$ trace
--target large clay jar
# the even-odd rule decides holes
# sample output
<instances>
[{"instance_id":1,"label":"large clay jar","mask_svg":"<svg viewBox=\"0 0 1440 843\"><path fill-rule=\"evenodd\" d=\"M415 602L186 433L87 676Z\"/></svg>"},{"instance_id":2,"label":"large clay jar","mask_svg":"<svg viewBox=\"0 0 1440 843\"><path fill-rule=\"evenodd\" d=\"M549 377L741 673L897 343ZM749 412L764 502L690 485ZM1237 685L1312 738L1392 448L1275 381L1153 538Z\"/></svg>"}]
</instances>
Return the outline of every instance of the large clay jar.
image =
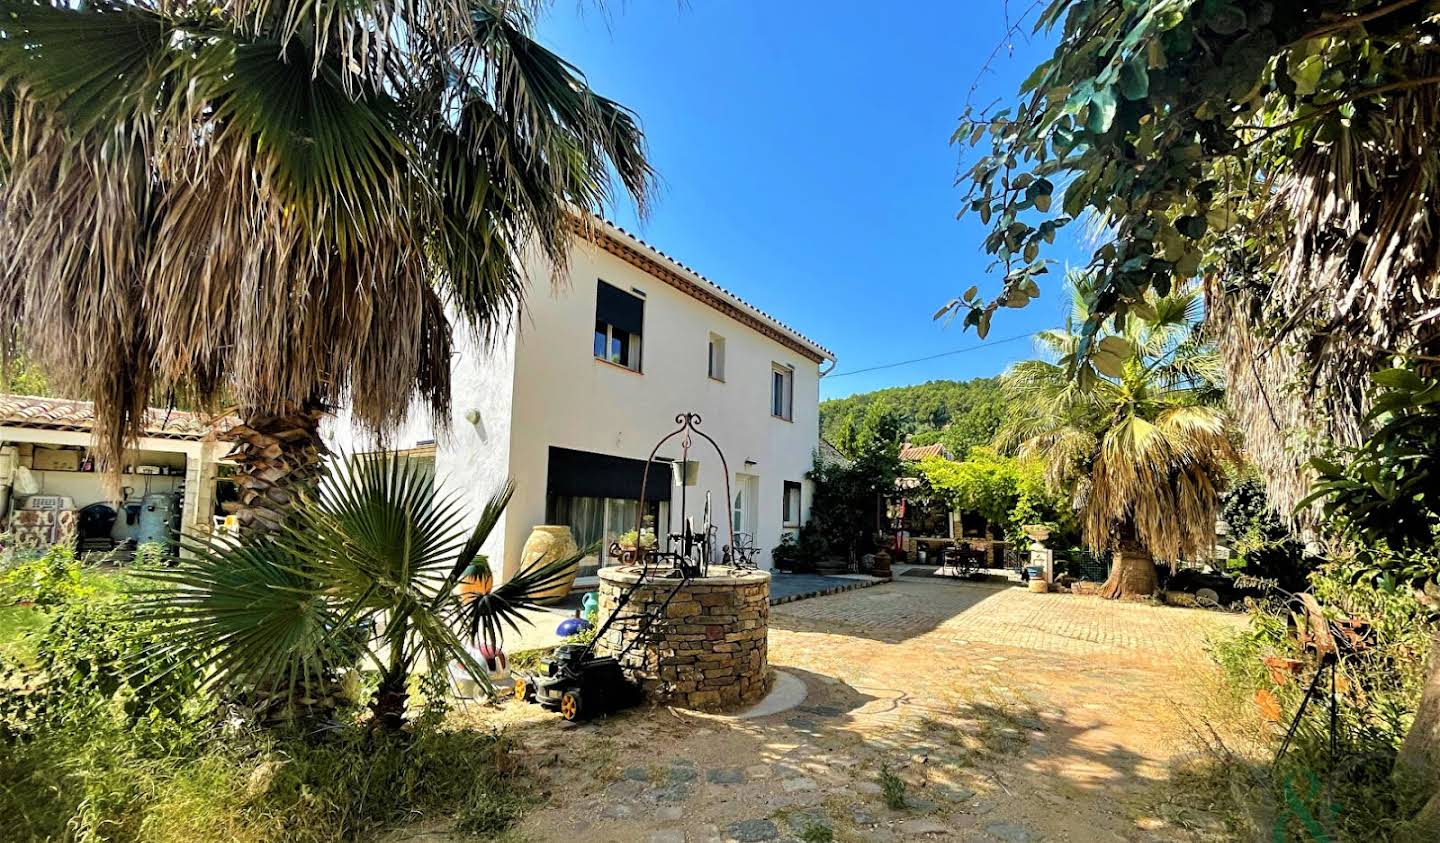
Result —
<instances>
[{"instance_id":1,"label":"large clay jar","mask_svg":"<svg viewBox=\"0 0 1440 843\"><path fill-rule=\"evenodd\" d=\"M575 556L578 548L570 528L563 525L536 525L522 548L519 570L523 572L552 563L560 559ZM562 601L572 589L579 567L578 560L551 586L539 592L536 598L539 603L556 603Z\"/></svg>"}]
</instances>

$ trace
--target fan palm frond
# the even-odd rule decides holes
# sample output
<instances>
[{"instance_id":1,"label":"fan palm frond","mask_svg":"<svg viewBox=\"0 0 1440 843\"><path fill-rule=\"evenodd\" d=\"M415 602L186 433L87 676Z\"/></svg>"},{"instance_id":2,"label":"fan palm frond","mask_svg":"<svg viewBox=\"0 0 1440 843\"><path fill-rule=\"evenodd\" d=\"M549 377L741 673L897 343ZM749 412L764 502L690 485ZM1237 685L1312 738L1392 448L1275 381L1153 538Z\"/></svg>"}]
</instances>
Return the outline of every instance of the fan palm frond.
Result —
<instances>
[{"instance_id":1,"label":"fan palm frond","mask_svg":"<svg viewBox=\"0 0 1440 843\"><path fill-rule=\"evenodd\" d=\"M1119 337L1128 354L1109 375L1083 363L1076 378L1060 351L1071 355L1079 337L1067 331L1050 331L1045 346L1060 359L1020 361L1005 371L1001 384L1011 399L1011 408L997 436L996 446L1045 460L1047 484L1069 492L1081 517L1085 540L1095 551L1112 548L1120 531L1132 534L1155 555L1171 561L1194 557L1212 545L1221 483L1226 468L1239 460L1224 413L1215 407L1219 360L1194 331L1201 314L1199 295L1191 288L1149 299L1153 319L1131 314L1122 333L1102 333L1095 341L1104 349L1107 337ZM1076 279L1077 301L1082 302L1069 324L1082 325L1085 279Z\"/></svg>"},{"instance_id":2,"label":"fan palm frond","mask_svg":"<svg viewBox=\"0 0 1440 843\"><path fill-rule=\"evenodd\" d=\"M481 640L498 646L506 629L517 630L539 595L570 574L590 549L520 573L484 595L465 594L457 588L463 578L494 579L481 550L499 521L514 489L509 482L488 500L477 523L470 527L461 497L438 486L430 474L405 457L384 453L343 459L297 507L297 517L267 535L209 545L189 543L190 554L171 568L148 574L153 584L137 603L137 612L162 626L156 655L185 655L209 672L212 685L232 687L293 687L332 674L362 658L380 671L382 691L403 699L407 677L423 663L436 670L457 662L483 687L490 688L488 674L468 649Z\"/></svg>"},{"instance_id":3,"label":"fan palm frond","mask_svg":"<svg viewBox=\"0 0 1440 843\"><path fill-rule=\"evenodd\" d=\"M96 401L96 456L113 468L156 395L187 394L203 406L233 405L256 417L346 404L357 424L378 433L394 428L418 400L442 428L449 417L452 328L446 308L482 338L505 331L526 290L518 255L536 242L553 263L563 263L573 228L623 190L643 209L654 180L636 117L593 90L580 71L534 41L530 4L474 2L317 4L295 0L246 0L209 7L102 0L78 5L58 0L0 0L0 97L8 116L0 130L0 253L0 322L8 326L3 353L20 344L65 391Z\"/></svg>"}]
</instances>

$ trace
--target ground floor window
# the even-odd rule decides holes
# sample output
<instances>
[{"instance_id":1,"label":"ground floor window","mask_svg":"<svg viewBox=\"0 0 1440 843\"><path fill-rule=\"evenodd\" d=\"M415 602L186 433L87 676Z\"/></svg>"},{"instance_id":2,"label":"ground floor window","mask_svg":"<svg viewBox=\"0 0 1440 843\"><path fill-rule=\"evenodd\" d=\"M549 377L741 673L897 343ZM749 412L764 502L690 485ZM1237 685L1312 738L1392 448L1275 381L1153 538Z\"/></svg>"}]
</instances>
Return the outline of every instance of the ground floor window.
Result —
<instances>
[{"instance_id":1,"label":"ground floor window","mask_svg":"<svg viewBox=\"0 0 1440 843\"><path fill-rule=\"evenodd\" d=\"M579 576L591 576L600 566L612 564L607 556L608 546L622 534L636 529L637 516L644 514L662 542L667 531L672 478L670 464L658 461L653 462L552 446L548 451L546 523L570 527L579 546L583 548L598 542L599 550L582 565ZM641 513L641 498L646 502Z\"/></svg>"},{"instance_id":2,"label":"ground floor window","mask_svg":"<svg viewBox=\"0 0 1440 843\"><path fill-rule=\"evenodd\" d=\"M610 545L623 534L635 530L640 507L639 499L625 499L560 495L550 495L547 500L547 523L569 526L577 543L582 548L598 543L598 551L584 560L578 576L593 576L599 567L615 563L607 555ZM661 501L650 501L645 510L645 525L654 528L657 535L663 537L668 529L668 503Z\"/></svg>"}]
</instances>

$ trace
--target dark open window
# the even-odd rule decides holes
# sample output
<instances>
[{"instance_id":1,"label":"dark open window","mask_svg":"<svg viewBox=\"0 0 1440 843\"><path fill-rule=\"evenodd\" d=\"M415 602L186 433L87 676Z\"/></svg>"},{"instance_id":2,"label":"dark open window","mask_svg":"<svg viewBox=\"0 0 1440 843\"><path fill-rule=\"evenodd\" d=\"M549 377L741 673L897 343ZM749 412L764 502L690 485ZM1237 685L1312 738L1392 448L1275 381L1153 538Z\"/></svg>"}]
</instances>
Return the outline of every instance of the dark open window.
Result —
<instances>
[{"instance_id":1,"label":"dark open window","mask_svg":"<svg viewBox=\"0 0 1440 843\"><path fill-rule=\"evenodd\" d=\"M637 371L641 371L641 340L643 332L644 299L602 281L598 281L594 341L594 357Z\"/></svg>"},{"instance_id":2,"label":"dark open window","mask_svg":"<svg viewBox=\"0 0 1440 843\"><path fill-rule=\"evenodd\" d=\"M802 487L801 483L793 481L784 481L782 521L784 527L796 527L800 525Z\"/></svg>"}]
</instances>

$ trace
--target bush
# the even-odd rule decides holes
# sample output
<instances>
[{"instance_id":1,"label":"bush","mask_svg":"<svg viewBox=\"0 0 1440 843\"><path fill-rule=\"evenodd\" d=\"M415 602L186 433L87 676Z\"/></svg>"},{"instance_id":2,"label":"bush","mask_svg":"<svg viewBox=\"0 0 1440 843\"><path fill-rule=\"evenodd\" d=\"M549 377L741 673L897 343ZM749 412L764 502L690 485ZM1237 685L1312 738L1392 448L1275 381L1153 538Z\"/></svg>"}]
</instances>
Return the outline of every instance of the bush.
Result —
<instances>
[{"instance_id":1,"label":"bush","mask_svg":"<svg viewBox=\"0 0 1440 843\"><path fill-rule=\"evenodd\" d=\"M355 703L317 730L258 729L202 691L190 664L155 658L149 648L154 629L128 612L123 592L95 584L87 590L67 592L47 610L29 609L44 625L26 635L31 658L0 663L0 826L6 840L207 841L341 841L372 835L387 827L457 815L457 828L467 833L496 834L516 822L524 807L523 795L506 776L509 744L499 733L445 728L444 678L430 674L414 684L423 708L407 729L393 732L362 728Z\"/></svg>"},{"instance_id":2,"label":"bush","mask_svg":"<svg viewBox=\"0 0 1440 843\"><path fill-rule=\"evenodd\" d=\"M87 584L73 550L68 544L56 544L37 554L22 552L13 555L10 562L0 572L0 600L9 603L29 603L51 607L67 600L85 598L95 591Z\"/></svg>"},{"instance_id":3,"label":"bush","mask_svg":"<svg viewBox=\"0 0 1440 843\"><path fill-rule=\"evenodd\" d=\"M776 568L789 571L805 571L814 570L816 564L828 558L830 545L814 522L809 522L798 531L798 540L794 534L783 534L780 544L771 551L772 559Z\"/></svg>"},{"instance_id":4,"label":"bush","mask_svg":"<svg viewBox=\"0 0 1440 843\"><path fill-rule=\"evenodd\" d=\"M1286 527L1271 509L1263 484L1257 477L1249 476L1237 480L1222 498L1222 517L1231 530L1230 542L1235 555L1226 564L1228 572L1272 581L1287 591L1300 591L1306 587L1306 578L1323 560L1307 553L1303 542Z\"/></svg>"},{"instance_id":5,"label":"bush","mask_svg":"<svg viewBox=\"0 0 1440 843\"><path fill-rule=\"evenodd\" d=\"M1415 714L1424 680L1425 655L1440 627L1434 612L1417 599L1413 591L1373 575L1368 561L1350 560L1329 563L1311 576L1312 590L1322 604L1371 624L1370 647L1343 659L1337 671L1337 753L1331 755L1327 697L1312 701L1287 753L1271 767L1268 759L1295 713L1314 669L1314 659L1300 648L1286 603L1255 604L1251 626L1245 633L1215 644L1211 650L1222 671L1222 689L1231 712L1242 711L1248 737L1264 750L1248 768L1227 750L1211 776L1232 779L1216 788L1222 801L1267 836L1283 839L1377 840L1402 839L1404 819L1413 813L1415 794L1393 776L1394 759ZM1277 685L1262 660L1267 657L1295 658L1306 662L1302 675ZM1265 725L1262 709L1280 722Z\"/></svg>"}]
</instances>

